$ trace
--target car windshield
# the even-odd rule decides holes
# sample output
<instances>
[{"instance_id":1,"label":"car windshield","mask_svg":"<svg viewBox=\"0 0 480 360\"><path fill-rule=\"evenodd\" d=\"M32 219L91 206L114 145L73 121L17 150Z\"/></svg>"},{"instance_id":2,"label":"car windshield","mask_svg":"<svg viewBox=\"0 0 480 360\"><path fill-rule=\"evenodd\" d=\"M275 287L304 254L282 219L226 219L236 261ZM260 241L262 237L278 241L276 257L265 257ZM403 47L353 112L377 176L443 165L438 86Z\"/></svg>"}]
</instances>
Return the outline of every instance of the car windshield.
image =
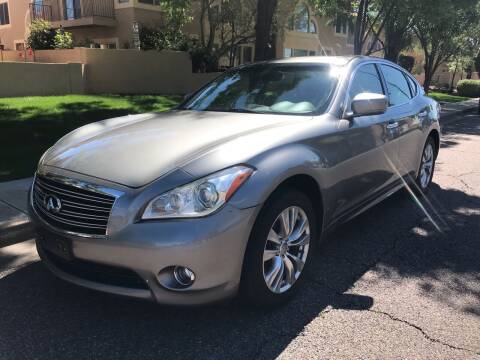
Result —
<instances>
[{"instance_id":1,"label":"car windshield","mask_svg":"<svg viewBox=\"0 0 480 360\"><path fill-rule=\"evenodd\" d=\"M203 111L238 112L290 114L305 115L315 113L323 113L328 106L337 83L336 71L332 71L332 66L325 64L259 64L244 67L227 72L207 85L180 107L182 109Z\"/></svg>"}]
</instances>

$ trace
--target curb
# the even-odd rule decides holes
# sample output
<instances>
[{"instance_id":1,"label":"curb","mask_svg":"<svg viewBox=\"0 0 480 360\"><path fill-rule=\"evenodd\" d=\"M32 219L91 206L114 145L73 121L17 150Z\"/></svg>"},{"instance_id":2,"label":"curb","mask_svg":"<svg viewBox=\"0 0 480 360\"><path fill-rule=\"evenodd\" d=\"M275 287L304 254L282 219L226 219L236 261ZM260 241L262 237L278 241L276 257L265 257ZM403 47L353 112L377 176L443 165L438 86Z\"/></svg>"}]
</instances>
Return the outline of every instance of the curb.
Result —
<instances>
[{"instance_id":1,"label":"curb","mask_svg":"<svg viewBox=\"0 0 480 360\"><path fill-rule=\"evenodd\" d=\"M444 114L445 115L440 114L440 124L442 125L447 124L455 120L457 116L477 111L478 109L480 112L480 106L473 106L468 108L451 112Z\"/></svg>"},{"instance_id":2,"label":"curb","mask_svg":"<svg viewBox=\"0 0 480 360\"><path fill-rule=\"evenodd\" d=\"M34 230L32 225L29 219L25 219L24 221L19 222L17 221L13 224L6 223L0 230L0 248L12 245L26 241L31 240L34 236Z\"/></svg>"},{"instance_id":3,"label":"curb","mask_svg":"<svg viewBox=\"0 0 480 360\"><path fill-rule=\"evenodd\" d=\"M8 246L28 240L32 239L34 236L34 230L31 222L27 214L4 201L0 200L0 204L2 208L12 212L11 217L0 221L0 248Z\"/></svg>"}]
</instances>

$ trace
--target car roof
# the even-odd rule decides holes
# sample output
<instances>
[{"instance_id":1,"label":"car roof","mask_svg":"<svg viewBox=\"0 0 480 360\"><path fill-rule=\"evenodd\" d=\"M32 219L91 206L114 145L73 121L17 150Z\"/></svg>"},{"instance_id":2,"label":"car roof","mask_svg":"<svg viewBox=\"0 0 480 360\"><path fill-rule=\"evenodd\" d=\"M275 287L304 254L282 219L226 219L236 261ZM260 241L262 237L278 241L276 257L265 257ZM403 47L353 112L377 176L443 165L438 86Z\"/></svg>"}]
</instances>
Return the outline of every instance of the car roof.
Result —
<instances>
[{"instance_id":1,"label":"car roof","mask_svg":"<svg viewBox=\"0 0 480 360\"><path fill-rule=\"evenodd\" d=\"M357 60L358 62L369 61L379 61L383 60L382 58L365 56L306 56L302 57L293 57L269 61L266 63L279 64L329 64L333 65L342 66L346 65L353 60Z\"/></svg>"}]
</instances>

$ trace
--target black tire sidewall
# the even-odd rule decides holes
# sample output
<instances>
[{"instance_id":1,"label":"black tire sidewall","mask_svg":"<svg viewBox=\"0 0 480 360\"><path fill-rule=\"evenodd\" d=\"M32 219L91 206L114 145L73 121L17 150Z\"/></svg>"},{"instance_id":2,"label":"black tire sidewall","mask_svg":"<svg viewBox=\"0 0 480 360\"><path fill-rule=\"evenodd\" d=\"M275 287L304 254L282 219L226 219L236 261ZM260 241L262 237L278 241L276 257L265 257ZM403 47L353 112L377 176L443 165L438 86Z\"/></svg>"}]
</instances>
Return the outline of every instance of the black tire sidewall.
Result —
<instances>
[{"instance_id":1,"label":"black tire sidewall","mask_svg":"<svg viewBox=\"0 0 480 360\"><path fill-rule=\"evenodd\" d=\"M273 194L264 206L258 216L252 231L247 247L242 274L241 287L241 294L250 304L257 305L263 305L281 303L290 298L297 290L305 278L305 274L308 270L314 251L318 233L315 212L311 202L305 194L295 189L286 188L280 190ZM306 213L310 227L310 241L308 254L304 268L299 278L289 290L281 294L275 294L270 290L265 282L263 275L263 254L268 234L274 222L280 213L290 206L298 206Z\"/></svg>"},{"instance_id":2,"label":"black tire sidewall","mask_svg":"<svg viewBox=\"0 0 480 360\"><path fill-rule=\"evenodd\" d=\"M418 188L420 194L428 192L428 191L433 180L433 178L435 170L436 160L438 153L434 139L430 136L429 136L422 150L420 166L418 171L418 175L416 181ZM432 146L434 153L434 157L432 167L432 171L430 179L428 185L424 188L422 187L421 182L421 172L423 165L424 161L423 160L423 156L426 148L429 144Z\"/></svg>"}]
</instances>

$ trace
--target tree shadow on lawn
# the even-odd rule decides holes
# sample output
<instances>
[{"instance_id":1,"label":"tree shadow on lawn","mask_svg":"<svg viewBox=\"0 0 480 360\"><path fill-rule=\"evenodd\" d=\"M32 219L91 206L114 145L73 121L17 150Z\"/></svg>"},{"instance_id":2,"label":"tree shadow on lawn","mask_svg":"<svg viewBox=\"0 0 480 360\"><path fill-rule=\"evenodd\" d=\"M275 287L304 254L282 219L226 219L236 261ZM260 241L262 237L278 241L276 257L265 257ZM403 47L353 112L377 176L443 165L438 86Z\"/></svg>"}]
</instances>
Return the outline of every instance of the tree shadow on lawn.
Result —
<instances>
[{"instance_id":1,"label":"tree shadow on lawn","mask_svg":"<svg viewBox=\"0 0 480 360\"><path fill-rule=\"evenodd\" d=\"M56 110L48 111L39 108L31 107L22 108L22 111L8 108L0 103L0 182L20 178L32 176L41 155L60 138L71 131L81 126L94 122L135 113L150 111L151 103L136 107L134 112L131 108L119 109L113 109L100 102L92 102L64 103L59 105ZM24 118L26 120L17 120Z\"/></svg>"}]
</instances>

